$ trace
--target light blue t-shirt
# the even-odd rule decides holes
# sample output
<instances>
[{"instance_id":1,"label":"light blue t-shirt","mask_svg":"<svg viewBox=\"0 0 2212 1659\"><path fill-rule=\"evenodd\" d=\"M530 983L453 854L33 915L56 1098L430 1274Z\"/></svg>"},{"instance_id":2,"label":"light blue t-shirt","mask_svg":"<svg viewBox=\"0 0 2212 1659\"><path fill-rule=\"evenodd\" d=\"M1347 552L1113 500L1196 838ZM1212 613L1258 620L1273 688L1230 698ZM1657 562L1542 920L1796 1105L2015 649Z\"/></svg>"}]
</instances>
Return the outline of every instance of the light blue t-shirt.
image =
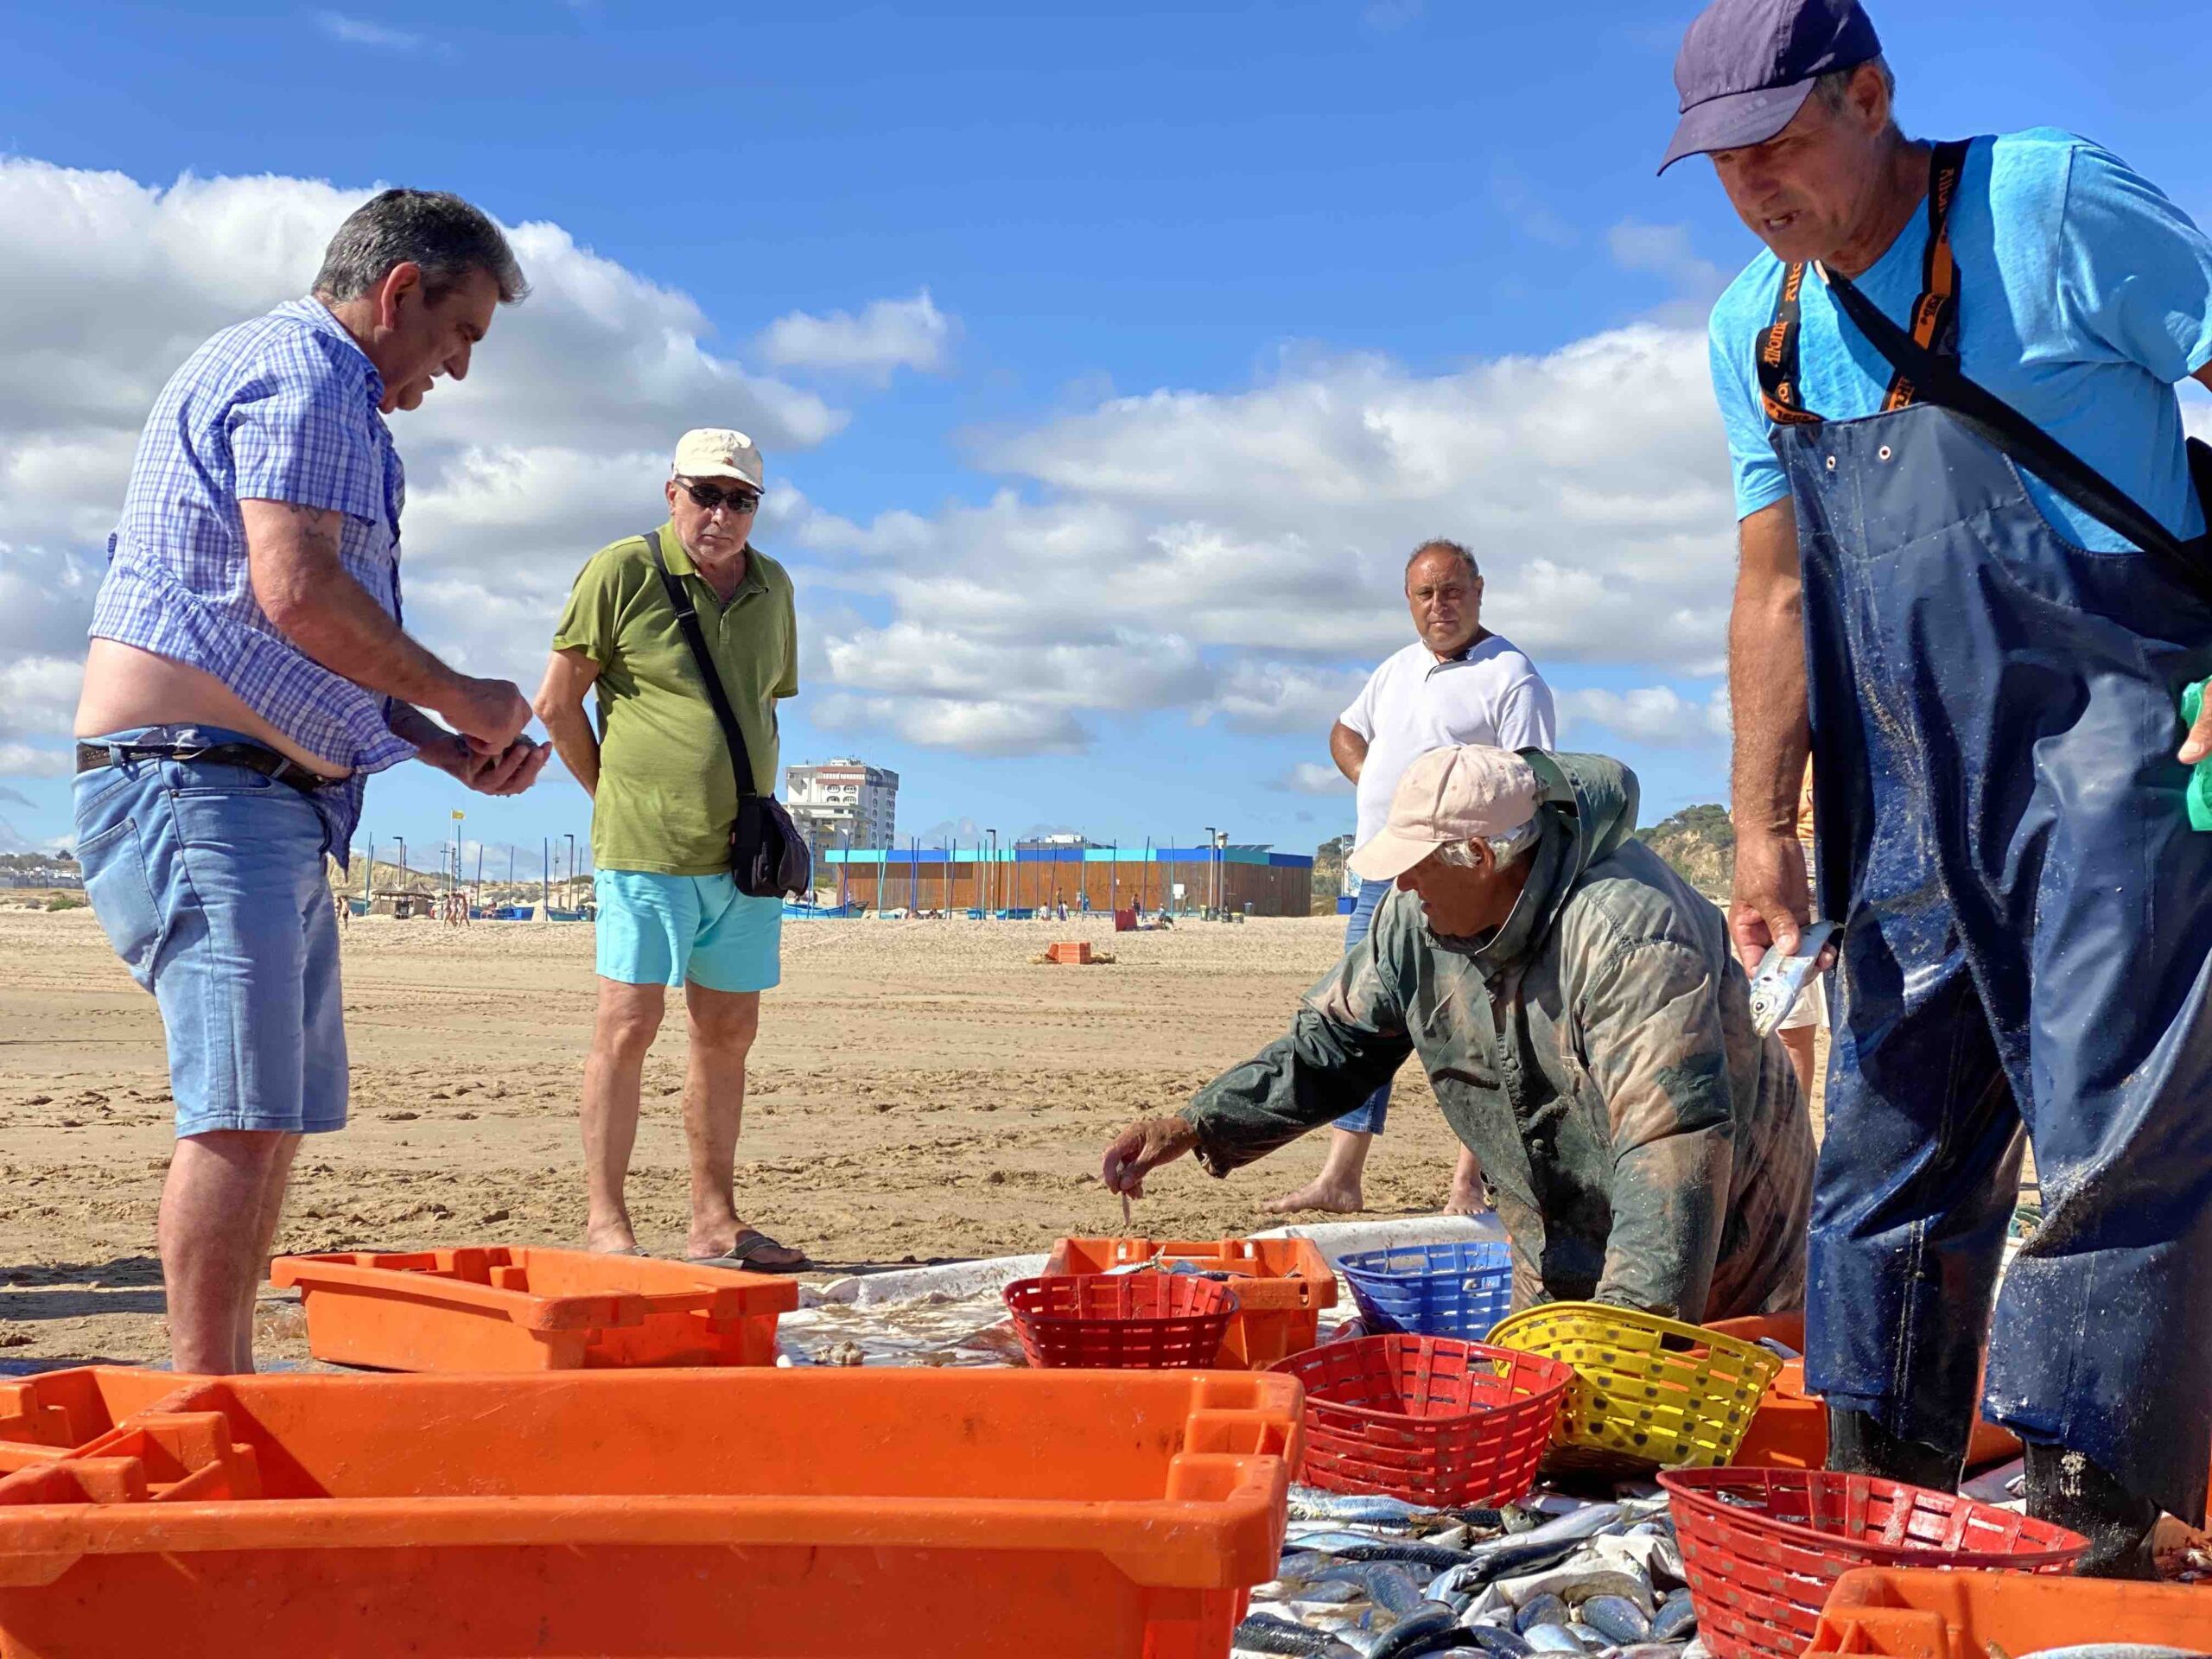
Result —
<instances>
[{"instance_id":1,"label":"light blue t-shirt","mask_svg":"<svg viewBox=\"0 0 2212 1659\"><path fill-rule=\"evenodd\" d=\"M2187 471L2176 384L2212 360L2212 244L2177 206L2108 151L2061 130L2035 129L1973 142L1949 222L1959 271L1960 346L1963 372L2034 421L2185 538L2204 529ZM1787 475L1770 444L1755 368L1754 339L1771 324L1784 266L1764 251L1717 301L1709 323L1712 376L1729 439L1739 518L1788 494ZM1878 412L1893 370L1853 327L1839 329L1839 311L1821 281L1809 272L1802 289L1799 385L1805 407L1828 419L1853 419ZM1857 281L1861 292L1902 326L1920 293L1928 232L1924 206L1878 262ZM2123 550L2129 543L2031 477L2029 496L2060 531L2093 550Z\"/></svg>"}]
</instances>

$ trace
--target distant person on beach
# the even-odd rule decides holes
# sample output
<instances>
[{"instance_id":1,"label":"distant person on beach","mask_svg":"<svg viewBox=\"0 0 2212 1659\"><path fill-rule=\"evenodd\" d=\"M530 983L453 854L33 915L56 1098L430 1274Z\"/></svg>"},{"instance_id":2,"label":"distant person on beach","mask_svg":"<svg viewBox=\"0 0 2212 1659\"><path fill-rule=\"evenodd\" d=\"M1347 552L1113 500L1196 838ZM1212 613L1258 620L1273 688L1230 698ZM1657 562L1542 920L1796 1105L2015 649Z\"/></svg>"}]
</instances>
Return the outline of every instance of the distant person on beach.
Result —
<instances>
[{"instance_id":1,"label":"distant person on beach","mask_svg":"<svg viewBox=\"0 0 2212 1659\"><path fill-rule=\"evenodd\" d=\"M1330 1120L1418 1054L1449 1125L1489 1172L1515 1257L1514 1303L1595 1300L1692 1321L1801 1308L1815 1149L1808 1115L1781 1044L1753 1035L1746 978L1734 962L1723 914L1634 836L1638 785L1628 767L1602 757L1467 746L1433 751L1406 769L1385 823L1351 855L1360 876L1393 884L1367 937L1307 992L1289 1033L1203 1088L1180 1115L1141 1120L1108 1148L1103 1179L1117 1194L1141 1196L1147 1173L1189 1153L1217 1177L1262 1158Z\"/></svg>"},{"instance_id":2,"label":"distant person on beach","mask_svg":"<svg viewBox=\"0 0 2212 1659\"><path fill-rule=\"evenodd\" d=\"M588 1188L587 1246L595 1251L641 1255L624 1195L639 1112L642 1065L664 1017L666 988L683 988L690 1044L683 1104L691 1166L688 1260L778 1273L803 1269L807 1257L741 1221L734 1205L734 1165L744 1103L747 1058L758 1031L761 993L779 983L782 899L741 893L730 871L730 838L739 808L734 760L671 595L671 583L690 599L743 740L756 791L772 795L779 772L776 703L798 691L794 594L784 567L748 544L763 490L763 459L749 438L736 430L702 428L683 435L664 492L671 516L659 529L614 543L594 555L580 573L554 638L551 658L535 706L568 768L592 797L599 1001L582 1104ZM597 731L582 702L596 689Z\"/></svg>"},{"instance_id":3,"label":"distant person on beach","mask_svg":"<svg viewBox=\"0 0 2212 1659\"><path fill-rule=\"evenodd\" d=\"M75 844L93 911L135 978L156 996L165 1027L178 1137L160 1203L158 1230L175 1369L215 1375L253 1369L251 1317L300 1135L343 1127L348 1093L337 931L323 858L346 860L368 774L416 758L485 794L515 794L535 780L546 753L521 734L531 710L517 685L457 673L401 630L397 569L404 476L384 416L418 406L439 377L464 378L499 309L528 289L497 225L457 196L398 188L373 196L338 229L308 295L215 335L169 379L145 425L91 626L92 642L76 720Z\"/></svg>"},{"instance_id":4,"label":"distant person on beach","mask_svg":"<svg viewBox=\"0 0 2212 1659\"><path fill-rule=\"evenodd\" d=\"M1530 660L1508 640L1482 626L1484 581L1473 554L1459 543L1437 539L1415 548L1405 569L1404 589L1416 639L1383 661L1333 726L1328 743L1332 760L1357 790L1357 842L1363 843L1380 830L1405 769L1423 753L1462 743L1549 749L1556 740L1553 694ZM1355 1214L1364 1207L1363 1170L1374 1139L1384 1128L1392 1086L1386 1077L1369 1096L1335 1122L1321 1171L1313 1181L1266 1206L1279 1215L1312 1210ZM1445 1208L1450 1214L1471 1214L1484 1206L1482 1164L1472 1150L1461 1150ZM1363 940L1389 882L1363 880L1345 931L1347 950Z\"/></svg>"}]
</instances>

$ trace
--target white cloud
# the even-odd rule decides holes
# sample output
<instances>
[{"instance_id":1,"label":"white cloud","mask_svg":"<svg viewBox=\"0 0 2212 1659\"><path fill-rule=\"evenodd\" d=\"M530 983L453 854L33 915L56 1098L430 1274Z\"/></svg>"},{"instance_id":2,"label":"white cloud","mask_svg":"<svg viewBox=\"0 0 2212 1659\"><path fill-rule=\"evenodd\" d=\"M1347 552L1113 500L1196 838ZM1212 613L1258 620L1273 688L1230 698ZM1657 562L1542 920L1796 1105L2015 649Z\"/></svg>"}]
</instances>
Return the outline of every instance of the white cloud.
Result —
<instances>
[{"instance_id":1,"label":"white cloud","mask_svg":"<svg viewBox=\"0 0 2212 1659\"><path fill-rule=\"evenodd\" d=\"M417 51L430 42L423 34L393 29L368 20L331 10L317 10L311 15L318 29L329 38L343 44L404 52Z\"/></svg>"},{"instance_id":2,"label":"white cloud","mask_svg":"<svg viewBox=\"0 0 2212 1659\"><path fill-rule=\"evenodd\" d=\"M1571 690L1557 696L1560 712L1573 721L1587 721L1630 741L1667 747L1683 747L1726 740L1730 730L1726 687L1717 688L1702 703L1684 697L1670 686L1655 686L1619 692L1598 689Z\"/></svg>"},{"instance_id":3,"label":"white cloud","mask_svg":"<svg viewBox=\"0 0 2212 1659\"><path fill-rule=\"evenodd\" d=\"M760 343L765 358L778 365L852 372L885 381L899 366L932 373L946 368L954 322L937 308L927 289L910 299L874 301L857 315L841 310L821 316L797 311L774 321L762 334Z\"/></svg>"},{"instance_id":4,"label":"white cloud","mask_svg":"<svg viewBox=\"0 0 2212 1659\"><path fill-rule=\"evenodd\" d=\"M1220 675L1210 696L1197 708L1196 715L1202 721L1217 715L1236 729L1269 733L1301 733L1321 741L1341 713L1358 694L1367 676L1362 670L1317 669L1274 661L1236 661Z\"/></svg>"},{"instance_id":5,"label":"white cloud","mask_svg":"<svg viewBox=\"0 0 2212 1659\"><path fill-rule=\"evenodd\" d=\"M1650 271L1668 279L1676 289L1675 299L1655 312L1653 320L1686 328L1702 328L1713 304L1732 278L1732 273L1692 252L1688 228L1682 225L1652 225L1624 220L1611 228L1606 239L1612 259L1626 269Z\"/></svg>"},{"instance_id":6,"label":"white cloud","mask_svg":"<svg viewBox=\"0 0 2212 1659\"><path fill-rule=\"evenodd\" d=\"M705 423L741 426L758 437L771 466L839 432L848 417L816 394L753 371L715 347L713 327L695 302L581 245L559 226L530 222L509 233L534 291L523 305L502 309L465 383L441 382L420 410L392 417L409 479L406 550L409 626L455 662L535 683L552 620L576 569L594 548L658 518L669 450L683 429ZM10 302L0 309L0 663L31 656L65 664L70 684L51 695L72 701L84 631L141 427L162 384L207 335L306 289L330 232L369 192L282 176L180 180L166 187L30 160L0 158L0 239L10 250ZM0 737L28 733L22 711L0 708Z\"/></svg>"},{"instance_id":7,"label":"white cloud","mask_svg":"<svg viewBox=\"0 0 2212 1659\"><path fill-rule=\"evenodd\" d=\"M408 623L458 665L535 682L552 620L577 568L595 547L657 517L669 445L689 425L733 424L760 439L772 477L758 538L799 578L806 719L823 728L995 755L1081 751L1103 720L1172 713L1251 733L1322 734L1369 670L1409 637L1399 581L1407 551L1437 533L1474 546L1489 580L1484 620L1531 652L1555 680L1580 663L1646 667L1653 681L1718 673L1734 546L1726 457L1698 330L1638 324L1538 355L1483 359L1424 374L1383 357L1290 353L1249 387L1095 395L1060 417L969 435L972 454L1000 482L991 493L926 512L899 509L856 523L791 487L783 459L835 435L848 417L820 397L726 355L696 302L582 245L559 226L525 223L512 234L534 294L499 316L469 374L392 423L408 470ZM365 193L294 178L183 179L165 188L29 161L0 161L0 235L10 250L11 302L0 309L0 656L73 666L138 429L163 379L207 334L303 289L332 228ZM926 293L842 315L785 317L760 343L786 362L874 372L943 366L953 324ZM48 714L37 729L1 715L0 739L35 745L60 733ZM74 682L44 685L45 708L65 708ZM1660 258L1662 238L1630 254Z\"/></svg>"},{"instance_id":8,"label":"white cloud","mask_svg":"<svg viewBox=\"0 0 2212 1659\"><path fill-rule=\"evenodd\" d=\"M1355 788L1334 766L1304 761L1294 766L1277 781L1276 787L1299 793L1321 797L1352 795Z\"/></svg>"},{"instance_id":9,"label":"white cloud","mask_svg":"<svg viewBox=\"0 0 2212 1659\"><path fill-rule=\"evenodd\" d=\"M995 696L975 700L906 695L893 697L869 697L834 691L808 710L813 723L827 730L889 734L919 746L957 749L980 755L1031 755L1078 753L1088 745L1088 734L1071 713Z\"/></svg>"},{"instance_id":10,"label":"white cloud","mask_svg":"<svg viewBox=\"0 0 2212 1659\"><path fill-rule=\"evenodd\" d=\"M0 741L0 777L57 777L66 775L73 768L73 758L67 749L35 747L20 742ZM29 798L12 790L0 791L0 798L29 805Z\"/></svg>"},{"instance_id":11,"label":"white cloud","mask_svg":"<svg viewBox=\"0 0 2212 1659\"><path fill-rule=\"evenodd\" d=\"M1225 393L1173 389L1104 399L1064 418L974 437L978 459L1012 480L988 499L924 515L902 509L859 524L799 500L790 504L784 531L810 556L808 592L848 594L872 620L839 631L824 671L880 699L933 698L930 717L899 715L893 728L1005 753L1025 728L1011 711L1027 709L1054 748L1085 741L1091 715L1173 705L1247 731L1322 734L1374 664L1409 638L1400 585L1405 553L1429 535L1449 534L1476 548L1488 578L1485 618L1556 676L1576 663L1646 664L1663 674L1718 673L1734 550L1726 457L1698 332L1640 324L1534 358L1494 359L1426 376L1379 357L1294 359L1258 386ZM973 727L944 717L949 702L992 707Z\"/></svg>"}]
</instances>

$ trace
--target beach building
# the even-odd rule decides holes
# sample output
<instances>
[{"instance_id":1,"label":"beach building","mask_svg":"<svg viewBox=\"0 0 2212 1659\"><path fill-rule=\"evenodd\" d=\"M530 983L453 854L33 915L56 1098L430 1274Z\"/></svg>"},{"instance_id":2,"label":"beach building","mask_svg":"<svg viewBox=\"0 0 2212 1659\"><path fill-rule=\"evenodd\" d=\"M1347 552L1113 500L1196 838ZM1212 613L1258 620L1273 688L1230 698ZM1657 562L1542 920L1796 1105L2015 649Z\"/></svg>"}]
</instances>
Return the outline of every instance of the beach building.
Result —
<instances>
[{"instance_id":1,"label":"beach building","mask_svg":"<svg viewBox=\"0 0 2212 1659\"><path fill-rule=\"evenodd\" d=\"M817 764L789 766L785 770L785 806L817 856L832 849L877 849L892 847L895 840L898 773L852 758L841 758Z\"/></svg>"}]
</instances>

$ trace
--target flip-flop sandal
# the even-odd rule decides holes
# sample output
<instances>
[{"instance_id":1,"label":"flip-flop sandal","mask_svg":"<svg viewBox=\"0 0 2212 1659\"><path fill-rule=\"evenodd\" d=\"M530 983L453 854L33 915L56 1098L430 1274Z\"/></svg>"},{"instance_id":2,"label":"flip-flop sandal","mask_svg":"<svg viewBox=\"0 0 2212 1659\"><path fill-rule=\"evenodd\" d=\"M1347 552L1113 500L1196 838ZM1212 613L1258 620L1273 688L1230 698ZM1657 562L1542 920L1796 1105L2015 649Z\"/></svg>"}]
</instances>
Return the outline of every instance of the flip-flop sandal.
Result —
<instances>
[{"instance_id":1,"label":"flip-flop sandal","mask_svg":"<svg viewBox=\"0 0 2212 1659\"><path fill-rule=\"evenodd\" d=\"M587 1249L586 1253L600 1255L613 1257L648 1257L651 1253L641 1247L634 1245L612 1250L593 1250Z\"/></svg>"},{"instance_id":2,"label":"flip-flop sandal","mask_svg":"<svg viewBox=\"0 0 2212 1659\"><path fill-rule=\"evenodd\" d=\"M736 1239L727 1251L716 1256L685 1258L692 1265L723 1267L767 1274L791 1274L811 1270L812 1264L802 1251L797 1262L782 1264L759 1262L753 1259L765 1251L779 1251L790 1249L758 1230L749 1230Z\"/></svg>"}]
</instances>

